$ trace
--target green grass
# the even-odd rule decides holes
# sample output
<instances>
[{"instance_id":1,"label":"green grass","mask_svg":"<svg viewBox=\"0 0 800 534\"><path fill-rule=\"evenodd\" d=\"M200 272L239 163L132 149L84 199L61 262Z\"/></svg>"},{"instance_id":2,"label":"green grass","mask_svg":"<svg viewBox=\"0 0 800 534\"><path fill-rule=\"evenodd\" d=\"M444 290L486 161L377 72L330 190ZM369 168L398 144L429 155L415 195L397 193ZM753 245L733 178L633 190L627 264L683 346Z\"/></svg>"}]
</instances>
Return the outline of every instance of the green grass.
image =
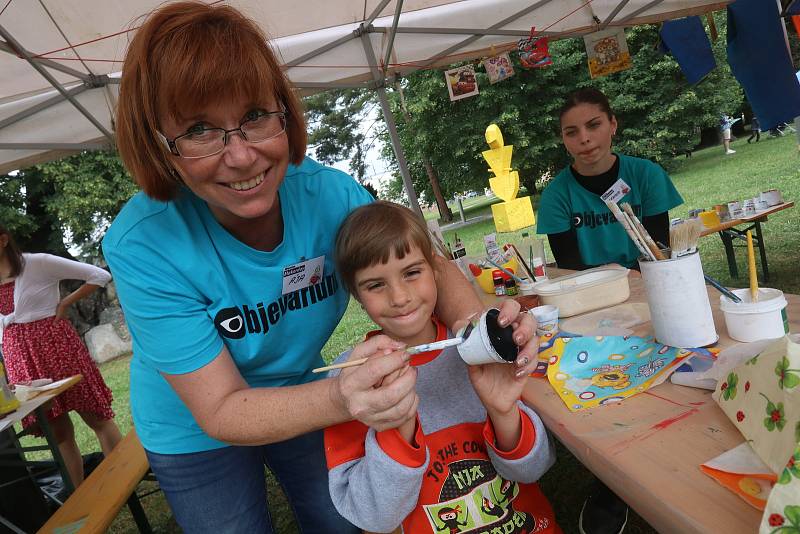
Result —
<instances>
[{"instance_id":1,"label":"green grass","mask_svg":"<svg viewBox=\"0 0 800 534\"><path fill-rule=\"evenodd\" d=\"M671 175L686 204L672 211L671 216L685 216L688 210L753 196L766 189L779 188L786 199L800 199L800 157L797 152L794 135L778 139L769 139L764 136L758 144L747 145L742 139L735 143L736 155L725 156L719 146L694 153L692 158L679 160ZM566 533L577 533L577 517L593 476L559 443L557 464L541 480L542 488L553 504L559 522ZM790 209L771 216L769 222L763 225L772 279L769 285L789 292L800 293L800 280L797 265L800 260L800 238L797 233L798 211ZM373 328L372 322L356 302L352 301L344 317L322 352L327 362L360 340L365 332ZM116 421L124 434L131 426L128 392L129 357L103 364L101 371L109 387L113 390ZM746 267L742 250L737 251L740 273L739 280L730 280L721 240L713 235L701 239L700 248L705 270L728 285L742 287L746 285ZM143 500L144 508L156 532L180 532L161 493L156 493ZM443 233L452 244L456 231L465 243L469 255L482 255L484 234L495 232L493 222L489 220ZM292 514L275 481L268 476L268 486L272 514L279 533L297 532ZM80 448L85 454L99 449L93 433L77 417L73 417ZM478 197L463 201L467 219L490 211L490 205L498 199ZM136 529L129 512L125 508L112 525L111 533L135 533ZM634 514L631 518L625 532L631 534L655 532L646 522ZM518 241L521 231L498 235L498 242ZM452 206L456 220L460 220L456 206Z\"/></svg>"}]
</instances>

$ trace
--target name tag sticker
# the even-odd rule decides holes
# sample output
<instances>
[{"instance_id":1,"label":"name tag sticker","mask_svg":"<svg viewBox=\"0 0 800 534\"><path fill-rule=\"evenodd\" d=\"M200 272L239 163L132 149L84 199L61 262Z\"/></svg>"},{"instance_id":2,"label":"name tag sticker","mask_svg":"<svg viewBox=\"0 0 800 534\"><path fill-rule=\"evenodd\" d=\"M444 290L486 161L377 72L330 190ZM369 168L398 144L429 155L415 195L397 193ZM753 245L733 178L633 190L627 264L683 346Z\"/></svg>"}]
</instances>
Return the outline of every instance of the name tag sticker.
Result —
<instances>
[{"instance_id":1,"label":"name tag sticker","mask_svg":"<svg viewBox=\"0 0 800 534\"><path fill-rule=\"evenodd\" d=\"M619 179L600 197L606 204L617 203L630 191L630 187L621 179Z\"/></svg>"},{"instance_id":2,"label":"name tag sticker","mask_svg":"<svg viewBox=\"0 0 800 534\"><path fill-rule=\"evenodd\" d=\"M322 280L324 272L324 261L325 255L301 262L285 267L283 271L282 294L288 294L303 288L317 284Z\"/></svg>"}]
</instances>

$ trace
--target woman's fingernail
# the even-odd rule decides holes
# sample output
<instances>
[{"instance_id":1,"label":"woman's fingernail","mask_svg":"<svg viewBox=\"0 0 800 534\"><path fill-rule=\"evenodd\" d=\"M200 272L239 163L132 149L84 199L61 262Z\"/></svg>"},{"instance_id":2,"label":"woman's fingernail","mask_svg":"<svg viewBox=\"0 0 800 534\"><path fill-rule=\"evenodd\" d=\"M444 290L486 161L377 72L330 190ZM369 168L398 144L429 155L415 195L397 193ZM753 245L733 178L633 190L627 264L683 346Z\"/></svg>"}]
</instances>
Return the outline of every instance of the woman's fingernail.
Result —
<instances>
[{"instance_id":1,"label":"woman's fingernail","mask_svg":"<svg viewBox=\"0 0 800 534\"><path fill-rule=\"evenodd\" d=\"M514 338L517 345L518 345L522 344L524 339L522 335L523 334L519 334L514 337Z\"/></svg>"},{"instance_id":2,"label":"woman's fingernail","mask_svg":"<svg viewBox=\"0 0 800 534\"><path fill-rule=\"evenodd\" d=\"M527 375L528 373L528 371L524 370L520 370L516 372L515 375L518 378L520 378Z\"/></svg>"},{"instance_id":3,"label":"woman's fingernail","mask_svg":"<svg viewBox=\"0 0 800 534\"><path fill-rule=\"evenodd\" d=\"M522 367L526 366L529 362L529 358L527 357L523 357L522 359L517 362L517 365L521 367Z\"/></svg>"}]
</instances>

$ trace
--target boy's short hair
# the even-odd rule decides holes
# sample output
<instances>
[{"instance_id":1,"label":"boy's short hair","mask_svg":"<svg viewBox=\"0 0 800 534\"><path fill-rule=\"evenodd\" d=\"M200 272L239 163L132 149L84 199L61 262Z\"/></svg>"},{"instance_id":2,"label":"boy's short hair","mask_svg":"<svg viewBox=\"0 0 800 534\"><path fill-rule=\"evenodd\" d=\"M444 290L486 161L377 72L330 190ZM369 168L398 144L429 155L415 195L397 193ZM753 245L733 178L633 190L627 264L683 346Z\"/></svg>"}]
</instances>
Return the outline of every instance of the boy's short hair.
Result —
<instances>
[{"instance_id":1,"label":"boy's short hair","mask_svg":"<svg viewBox=\"0 0 800 534\"><path fill-rule=\"evenodd\" d=\"M346 218L338 231L335 249L335 264L344 285L351 294L356 295L355 279L357 271L379 263L387 263L392 253L400 259L410 252L412 245L418 247L429 264L436 270L433 247L426 223L417 215L409 209L401 205L384 201L376 201L353 210Z\"/></svg>"}]
</instances>

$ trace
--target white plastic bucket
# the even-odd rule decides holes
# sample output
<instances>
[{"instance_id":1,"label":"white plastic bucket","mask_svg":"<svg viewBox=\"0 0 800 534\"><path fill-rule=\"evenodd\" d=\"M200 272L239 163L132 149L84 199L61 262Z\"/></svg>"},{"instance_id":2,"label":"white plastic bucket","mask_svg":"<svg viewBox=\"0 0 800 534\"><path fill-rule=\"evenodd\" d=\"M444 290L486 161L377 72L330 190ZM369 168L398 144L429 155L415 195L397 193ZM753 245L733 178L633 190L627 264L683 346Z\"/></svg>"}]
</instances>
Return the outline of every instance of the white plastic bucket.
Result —
<instances>
[{"instance_id":1,"label":"white plastic bucket","mask_svg":"<svg viewBox=\"0 0 800 534\"><path fill-rule=\"evenodd\" d=\"M639 261L656 340L666 345L682 348L690 348L707 346L718 340L701 264L699 253L695 252L679 258L657 261Z\"/></svg>"},{"instance_id":2,"label":"white plastic bucket","mask_svg":"<svg viewBox=\"0 0 800 534\"><path fill-rule=\"evenodd\" d=\"M787 302L781 290L769 288L758 288L758 302L752 302L749 288L733 290L733 293L742 299L742 303L735 303L723 295L720 296L720 308L723 312L729 336L737 341L746 342L753 342L758 340L779 338L788 333L788 319L786 313Z\"/></svg>"}]
</instances>

